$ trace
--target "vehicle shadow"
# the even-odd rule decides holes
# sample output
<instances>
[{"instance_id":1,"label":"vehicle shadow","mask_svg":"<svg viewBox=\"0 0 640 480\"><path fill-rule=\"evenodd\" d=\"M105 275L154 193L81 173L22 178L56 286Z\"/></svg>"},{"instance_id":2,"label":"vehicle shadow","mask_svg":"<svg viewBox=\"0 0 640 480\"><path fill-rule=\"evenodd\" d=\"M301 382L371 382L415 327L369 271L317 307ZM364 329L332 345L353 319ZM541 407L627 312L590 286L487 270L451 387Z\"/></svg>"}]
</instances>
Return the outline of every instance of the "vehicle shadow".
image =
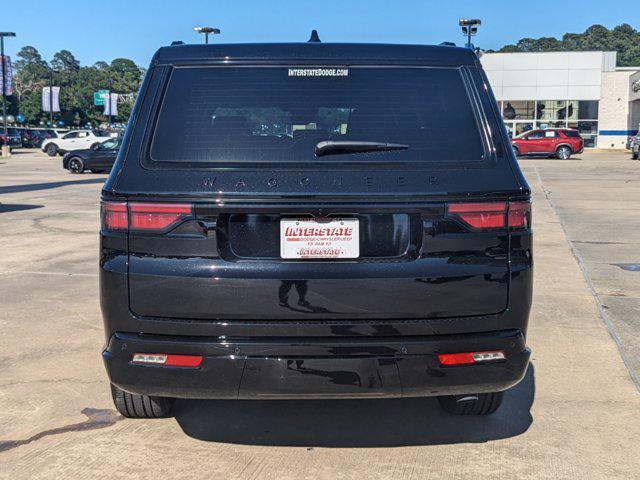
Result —
<instances>
[{"instance_id":1,"label":"vehicle shadow","mask_svg":"<svg viewBox=\"0 0 640 480\"><path fill-rule=\"evenodd\" d=\"M21 204L6 204L0 203L0 213L3 213L19 211L30 210L39 208L43 208L43 205Z\"/></svg>"},{"instance_id":2,"label":"vehicle shadow","mask_svg":"<svg viewBox=\"0 0 640 480\"><path fill-rule=\"evenodd\" d=\"M530 364L524 379L506 393L501 407L495 414L483 417L449 415L441 410L435 398L343 400L247 400L179 400L175 406L177 422L187 435L198 440L248 445L349 448L356 447L390 447L485 442L517 436L527 431L533 420L530 411L535 395L535 383L534 366Z\"/></svg>"},{"instance_id":3,"label":"vehicle shadow","mask_svg":"<svg viewBox=\"0 0 640 480\"><path fill-rule=\"evenodd\" d=\"M518 161L527 160L540 160L558 162L583 161L583 158L579 156L572 156L567 159L560 159L555 157L535 156L518 156L517 159Z\"/></svg>"},{"instance_id":4,"label":"vehicle shadow","mask_svg":"<svg viewBox=\"0 0 640 480\"><path fill-rule=\"evenodd\" d=\"M0 187L0 194L16 193L51 189L73 185L103 183L106 181L106 177L102 178L96 178L81 180L64 181L29 184L15 185L4 186Z\"/></svg>"}]
</instances>

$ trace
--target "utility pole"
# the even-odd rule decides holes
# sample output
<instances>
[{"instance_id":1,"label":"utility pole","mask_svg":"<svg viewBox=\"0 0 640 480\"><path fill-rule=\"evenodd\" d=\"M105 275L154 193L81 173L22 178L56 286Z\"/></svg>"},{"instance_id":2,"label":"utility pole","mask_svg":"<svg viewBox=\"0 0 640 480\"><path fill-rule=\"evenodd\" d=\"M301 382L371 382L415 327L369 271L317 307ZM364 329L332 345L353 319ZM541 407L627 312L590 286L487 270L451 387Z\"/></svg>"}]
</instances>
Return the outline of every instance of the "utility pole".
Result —
<instances>
[{"instance_id":1,"label":"utility pole","mask_svg":"<svg viewBox=\"0 0 640 480\"><path fill-rule=\"evenodd\" d=\"M6 37L14 37L16 36L14 32L0 32L0 53L2 76L2 103L3 123L4 129L3 131L5 139L8 139L7 117L6 110L6 75L5 68L4 39ZM9 145L2 145L2 156L8 156L9 149Z\"/></svg>"}]
</instances>

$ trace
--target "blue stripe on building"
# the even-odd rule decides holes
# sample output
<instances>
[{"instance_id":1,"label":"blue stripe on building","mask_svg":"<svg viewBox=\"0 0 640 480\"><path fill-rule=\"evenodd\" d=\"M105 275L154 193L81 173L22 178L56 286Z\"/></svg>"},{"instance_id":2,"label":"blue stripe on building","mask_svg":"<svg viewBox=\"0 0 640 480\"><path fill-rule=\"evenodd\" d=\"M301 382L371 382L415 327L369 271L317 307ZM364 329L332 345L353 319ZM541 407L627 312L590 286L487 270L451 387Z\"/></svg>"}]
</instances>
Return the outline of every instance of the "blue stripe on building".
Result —
<instances>
[{"instance_id":1,"label":"blue stripe on building","mask_svg":"<svg viewBox=\"0 0 640 480\"><path fill-rule=\"evenodd\" d=\"M633 136L637 134L639 130L600 130L598 135L615 136Z\"/></svg>"}]
</instances>

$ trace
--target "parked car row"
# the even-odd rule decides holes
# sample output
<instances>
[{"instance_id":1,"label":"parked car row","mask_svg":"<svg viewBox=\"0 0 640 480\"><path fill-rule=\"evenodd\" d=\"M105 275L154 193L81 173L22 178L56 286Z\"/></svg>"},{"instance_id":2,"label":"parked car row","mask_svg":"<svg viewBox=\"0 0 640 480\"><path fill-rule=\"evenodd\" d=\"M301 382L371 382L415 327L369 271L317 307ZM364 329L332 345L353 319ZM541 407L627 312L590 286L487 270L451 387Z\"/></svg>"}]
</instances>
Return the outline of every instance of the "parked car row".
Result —
<instances>
[{"instance_id":1,"label":"parked car row","mask_svg":"<svg viewBox=\"0 0 640 480\"><path fill-rule=\"evenodd\" d=\"M5 138L3 129L0 127L0 145L8 144L12 149L21 147L30 148L39 148L46 139L59 137L70 130L66 129L46 128L8 127L7 132L7 138Z\"/></svg>"},{"instance_id":2,"label":"parked car row","mask_svg":"<svg viewBox=\"0 0 640 480\"><path fill-rule=\"evenodd\" d=\"M40 148L50 156L63 155L63 168L68 169L70 173L78 174L88 170L95 172L105 172L110 170L115 160L121 141L117 133L97 129L89 130L74 130L51 128L34 128L8 127L6 136L3 128L0 128L0 146L9 145L12 150L16 148Z\"/></svg>"}]
</instances>

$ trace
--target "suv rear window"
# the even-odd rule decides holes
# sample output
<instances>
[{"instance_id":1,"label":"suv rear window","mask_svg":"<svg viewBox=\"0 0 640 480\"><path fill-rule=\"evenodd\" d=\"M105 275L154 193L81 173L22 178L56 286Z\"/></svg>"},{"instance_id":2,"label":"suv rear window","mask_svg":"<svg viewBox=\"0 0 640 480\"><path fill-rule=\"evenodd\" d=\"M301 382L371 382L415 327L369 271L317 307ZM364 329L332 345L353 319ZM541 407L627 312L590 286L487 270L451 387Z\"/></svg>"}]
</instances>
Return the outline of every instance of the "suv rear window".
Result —
<instances>
[{"instance_id":1,"label":"suv rear window","mask_svg":"<svg viewBox=\"0 0 640 480\"><path fill-rule=\"evenodd\" d=\"M337 68L241 67L194 67L173 69L157 119L150 151L151 160L160 162L202 163L305 162L365 161L438 162L476 162L484 160L484 149L476 116L459 68L422 68L362 67ZM407 150L335 155L316 157L314 151L316 144L326 140L400 143L409 146Z\"/></svg>"}]
</instances>

